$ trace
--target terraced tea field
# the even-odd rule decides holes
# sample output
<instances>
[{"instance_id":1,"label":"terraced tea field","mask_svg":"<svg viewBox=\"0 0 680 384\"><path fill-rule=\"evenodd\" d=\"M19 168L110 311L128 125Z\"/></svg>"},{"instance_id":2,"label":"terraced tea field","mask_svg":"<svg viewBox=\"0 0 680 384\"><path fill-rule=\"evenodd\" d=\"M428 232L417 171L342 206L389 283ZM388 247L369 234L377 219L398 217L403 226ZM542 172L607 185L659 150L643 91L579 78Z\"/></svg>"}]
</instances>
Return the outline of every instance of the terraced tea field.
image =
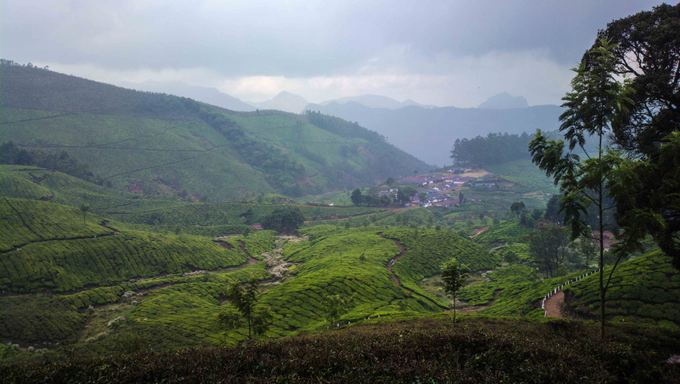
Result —
<instances>
[{"instance_id":1,"label":"terraced tea field","mask_svg":"<svg viewBox=\"0 0 680 384\"><path fill-rule=\"evenodd\" d=\"M680 276L672 266L669 258L658 250L654 250L626 261L619 266L612 277L610 287L607 292L606 313L609 319L614 322L655 324L680 330ZM592 275L577 284L565 289L567 310L577 316L587 318L594 318L599 311L598 280L597 275ZM606 277L611 269L605 269Z\"/></svg>"}]
</instances>

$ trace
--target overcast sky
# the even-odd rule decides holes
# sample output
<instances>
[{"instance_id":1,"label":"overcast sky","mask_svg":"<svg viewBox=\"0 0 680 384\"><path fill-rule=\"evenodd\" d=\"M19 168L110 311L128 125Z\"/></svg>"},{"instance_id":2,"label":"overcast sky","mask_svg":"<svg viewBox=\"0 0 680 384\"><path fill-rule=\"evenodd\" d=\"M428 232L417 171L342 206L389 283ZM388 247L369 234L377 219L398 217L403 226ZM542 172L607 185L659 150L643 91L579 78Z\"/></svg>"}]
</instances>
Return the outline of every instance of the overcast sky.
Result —
<instances>
[{"instance_id":1,"label":"overcast sky","mask_svg":"<svg viewBox=\"0 0 680 384\"><path fill-rule=\"evenodd\" d=\"M0 54L3 58L49 66L55 70L111 83L155 81L170 81L212 87L246 100L262 100L284 90L299 94L314 102L340 97L364 94L378 94L436 105L475 106L490 96L503 91L526 97L530 104L557 103L569 86L570 70L593 40L597 30L605 27L608 21L651 8L661 2L642 0L534 0L407 1L403 0L320 1L114 0L1 0L0 5Z\"/></svg>"}]
</instances>

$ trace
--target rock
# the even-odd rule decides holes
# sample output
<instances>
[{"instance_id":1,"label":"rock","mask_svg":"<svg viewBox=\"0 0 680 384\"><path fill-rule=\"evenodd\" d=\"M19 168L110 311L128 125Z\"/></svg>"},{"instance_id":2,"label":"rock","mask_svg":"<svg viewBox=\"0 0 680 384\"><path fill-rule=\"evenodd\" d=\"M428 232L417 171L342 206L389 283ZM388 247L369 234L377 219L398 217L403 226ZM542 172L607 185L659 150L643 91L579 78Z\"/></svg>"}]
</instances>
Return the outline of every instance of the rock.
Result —
<instances>
[{"instance_id":1,"label":"rock","mask_svg":"<svg viewBox=\"0 0 680 384\"><path fill-rule=\"evenodd\" d=\"M119 316L111 320L107 323L107 327L112 327L116 326L121 322L126 320L126 318L122 316Z\"/></svg>"},{"instance_id":2,"label":"rock","mask_svg":"<svg viewBox=\"0 0 680 384\"><path fill-rule=\"evenodd\" d=\"M122 295L122 297L127 298L129 298L135 295L135 292L133 291L125 291Z\"/></svg>"}]
</instances>

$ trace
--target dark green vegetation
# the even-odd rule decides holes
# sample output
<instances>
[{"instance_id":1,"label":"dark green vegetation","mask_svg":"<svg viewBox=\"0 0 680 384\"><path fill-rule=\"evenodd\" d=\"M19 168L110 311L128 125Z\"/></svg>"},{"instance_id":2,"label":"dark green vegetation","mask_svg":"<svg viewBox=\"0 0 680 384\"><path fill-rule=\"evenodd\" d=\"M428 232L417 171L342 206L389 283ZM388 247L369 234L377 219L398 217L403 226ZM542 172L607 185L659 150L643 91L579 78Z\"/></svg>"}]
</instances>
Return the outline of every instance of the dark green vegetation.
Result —
<instances>
[{"instance_id":1,"label":"dark green vegetation","mask_svg":"<svg viewBox=\"0 0 680 384\"><path fill-rule=\"evenodd\" d=\"M237 113L178 97L133 91L32 67L22 66L3 61L0 67L0 107L2 112L0 142L12 141L22 149L59 153L66 151L70 157L79 163L88 165L90 171L119 190L149 196L166 196L197 200L209 196L214 200L251 196L269 192L278 192L290 195L314 193L372 183L385 178L427 169L425 164L391 146L381 137L353 124L337 119L314 116L303 116L273 111Z\"/></svg>"},{"instance_id":2,"label":"dark green vegetation","mask_svg":"<svg viewBox=\"0 0 680 384\"><path fill-rule=\"evenodd\" d=\"M262 224L264 228L274 230L280 233L294 234L304 222L304 217L300 209L296 207L283 207L275 209L272 213L264 217Z\"/></svg>"},{"instance_id":3,"label":"dark green vegetation","mask_svg":"<svg viewBox=\"0 0 680 384\"><path fill-rule=\"evenodd\" d=\"M455 163L464 166L468 166L485 167L490 165L506 163L506 162L520 159L529 160L529 155L527 149L528 144L530 140L530 136L526 133L518 134L501 134L491 133L484 137L480 136L470 139L456 139L454 146L451 152L451 157Z\"/></svg>"},{"instance_id":4,"label":"dark green vegetation","mask_svg":"<svg viewBox=\"0 0 680 384\"><path fill-rule=\"evenodd\" d=\"M611 23L582 58L571 84L573 89L563 97L565 111L560 117L562 139L548 140L539 129L529 144L533 162L555 180L561 191L560 207L574 237L591 235L590 223L584 216L589 209L596 210L598 221L594 226L599 244L599 297L601 337L605 338L606 300L613 274L621 260L635 250L641 250L646 236L651 236L666 255L671 256L676 267L680 266L680 203L677 192L680 161L678 154L680 144L678 103L680 55L677 50L680 40L672 30L680 21L680 6L661 5L650 12L645 12ZM616 221L622 232L621 239L613 245L614 262L605 260L605 213L616 209ZM593 136L597 141L597 146L591 154L583 148L587 138ZM575 152L576 147L585 150L585 159ZM606 143L605 137L614 137L614 143ZM605 277L606 264L613 265ZM625 79L630 74L634 79Z\"/></svg>"},{"instance_id":5,"label":"dark green vegetation","mask_svg":"<svg viewBox=\"0 0 680 384\"><path fill-rule=\"evenodd\" d=\"M93 359L74 359L46 364L24 364L10 368L0 366L0 373L6 382L54 383L61 382L196 382L262 383L281 382L300 383L333 382L410 383L414 382L451 383L495 383L502 382L547 383L619 382L676 383L680 371L677 365L660 363L680 347L677 334L663 330L619 325L612 328L611 339L604 343L596 342L597 329L587 324L572 322L555 322L541 323L523 320L501 320L470 318L453 326L449 320L424 320L355 327L338 331L329 331L234 348L202 348L170 353L148 353Z\"/></svg>"}]
</instances>

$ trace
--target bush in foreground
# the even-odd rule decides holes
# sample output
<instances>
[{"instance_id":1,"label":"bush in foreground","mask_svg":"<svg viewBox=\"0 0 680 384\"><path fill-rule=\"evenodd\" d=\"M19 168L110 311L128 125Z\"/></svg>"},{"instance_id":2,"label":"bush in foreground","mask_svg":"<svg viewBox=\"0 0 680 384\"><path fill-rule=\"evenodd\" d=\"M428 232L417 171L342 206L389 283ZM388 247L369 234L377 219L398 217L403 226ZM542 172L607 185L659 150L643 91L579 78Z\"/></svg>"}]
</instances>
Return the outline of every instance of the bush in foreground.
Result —
<instances>
[{"instance_id":1,"label":"bush in foreground","mask_svg":"<svg viewBox=\"0 0 680 384\"><path fill-rule=\"evenodd\" d=\"M467 318L454 327L447 320L423 320L352 327L344 330L298 336L260 344L251 344L236 348L203 348L164 353L146 353L88 360L22 363L0 367L0 375L6 383L19 382L117 382L252 382L256 383L359 382L494 383L505 382L541 383L626 382L667 383L680 382L680 367L663 362L672 354L680 352L680 339L677 334L655 328L612 327L609 340L601 344L597 337L597 328L594 324L558 321L543 323L529 321Z\"/></svg>"}]
</instances>

